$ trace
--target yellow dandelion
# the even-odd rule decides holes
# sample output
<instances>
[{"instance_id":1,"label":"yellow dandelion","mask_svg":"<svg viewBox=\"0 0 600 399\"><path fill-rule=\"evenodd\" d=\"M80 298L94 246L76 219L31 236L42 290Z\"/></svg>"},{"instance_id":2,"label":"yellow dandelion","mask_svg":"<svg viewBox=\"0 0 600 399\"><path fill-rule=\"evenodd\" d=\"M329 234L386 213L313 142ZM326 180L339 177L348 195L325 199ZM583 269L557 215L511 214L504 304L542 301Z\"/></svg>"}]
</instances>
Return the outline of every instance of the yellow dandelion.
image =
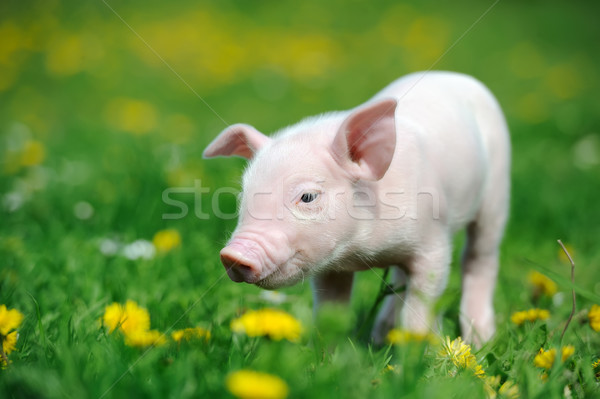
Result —
<instances>
[{"instance_id":1,"label":"yellow dandelion","mask_svg":"<svg viewBox=\"0 0 600 399\"><path fill-rule=\"evenodd\" d=\"M437 341L436 337L430 333L416 333L411 331L400 329L393 329L389 331L386 339L389 344L398 345L404 345L412 343L424 342L428 342L432 344L436 343Z\"/></svg>"},{"instance_id":2,"label":"yellow dandelion","mask_svg":"<svg viewBox=\"0 0 600 399\"><path fill-rule=\"evenodd\" d=\"M547 320L550 316L550 312L547 310L535 308L536 309L530 309L513 313L511 317L511 321L516 325L520 325L527 321L532 322L539 320Z\"/></svg>"},{"instance_id":3,"label":"yellow dandelion","mask_svg":"<svg viewBox=\"0 0 600 399\"><path fill-rule=\"evenodd\" d=\"M593 368L595 369L600 367L600 359L597 359L592 365Z\"/></svg>"},{"instance_id":4,"label":"yellow dandelion","mask_svg":"<svg viewBox=\"0 0 600 399\"><path fill-rule=\"evenodd\" d=\"M64 35L50 42L46 54L46 67L49 73L58 76L65 76L72 75L82 70L84 45L80 37L75 35Z\"/></svg>"},{"instance_id":5,"label":"yellow dandelion","mask_svg":"<svg viewBox=\"0 0 600 399\"><path fill-rule=\"evenodd\" d=\"M174 331L171 335L174 341L178 343L183 340L187 341L200 340L204 339L206 341L210 340L211 335L210 331L199 327L193 328L187 328L180 330Z\"/></svg>"},{"instance_id":6,"label":"yellow dandelion","mask_svg":"<svg viewBox=\"0 0 600 399\"><path fill-rule=\"evenodd\" d=\"M113 303L105 307L105 311L103 316L102 321L105 326L109 328L109 332L112 333L120 325L123 315L124 310L122 305L118 303Z\"/></svg>"},{"instance_id":7,"label":"yellow dandelion","mask_svg":"<svg viewBox=\"0 0 600 399\"><path fill-rule=\"evenodd\" d=\"M138 306L136 302L128 300L124 306L117 303L113 303L105 308L105 312L103 318L104 325L108 327L110 332L111 332L118 328L127 335L139 331L147 331L150 327L150 317L147 310Z\"/></svg>"},{"instance_id":8,"label":"yellow dandelion","mask_svg":"<svg viewBox=\"0 0 600 399\"><path fill-rule=\"evenodd\" d=\"M18 337L18 332L14 331L6 335L2 341L2 348L6 356L7 355L9 354L16 349L16 344Z\"/></svg>"},{"instance_id":9,"label":"yellow dandelion","mask_svg":"<svg viewBox=\"0 0 600 399\"><path fill-rule=\"evenodd\" d=\"M21 160L20 162L22 166L34 166L42 163L45 157L45 149L44 145L40 142L35 140L28 140L25 144L22 150L21 155Z\"/></svg>"},{"instance_id":10,"label":"yellow dandelion","mask_svg":"<svg viewBox=\"0 0 600 399\"><path fill-rule=\"evenodd\" d=\"M127 98L116 98L109 103L106 108L106 117L109 123L117 129L135 134L142 135L150 132L156 129L158 117L156 109L153 105L147 102L139 100Z\"/></svg>"},{"instance_id":11,"label":"yellow dandelion","mask_svg":"<svg viewBox=\"0 0 600 399\"><path fill-rule=\"evenodd\" d=\"M528 276L528 280L533 287L536 294L542 294L550 297L554 295L557 291L557 286L555 282L543 274L536 271L531 271Z\"/></svg>"},{"instance_id":12,"label":"yellow dandelion","mask_svg":"<svg viewBox=\"0 0 600 399\"><path fill-rule=\"evenodd\" d=\"M177 247L181 245L181 237L178 231L174 229L165 229L157 232L154 236L152 241L158 252L166 253Z\"/></svg>"},{"instance_id":13,"label":"yellow dandelion","mask_svg":"<svg viewBox=\"0 0 600 399\"><path fill-rule=\"evenodd\" d=\"M534 359L534 366L546 369L551 369L555 361L556 355L556 349L554 348L550 349L546 351L541 347L540 350ZM561 360L562 362L566 361L569 357L573 355L574 351L574 347L570 345L561 348Z\"/></svg>"},{"instance_id":14,"label":"yellow dandelion","mask_svg":"<svg viewBox=\"0 0 600 399\"><path fill-rule=\"evenodd\" d=\"M588 313L589 322L592 329L597 332L600 332L600 306L595 304L594 303Z\"/></svg>"},{"instance_id":15,"label":"yellow dandelion","mask_svg":"<svg viewBox=\"0 0 600 399\"><path fill-rule=\"evenodd\" d=\"M242 399L281 399L286 398L289 392L289 388L285 381L277 376L265 373L249 370L241 370L229 374L226 379L225 383L228 390L236 397Z\"/></svg>"},{"instance_id":16,"label":"yellow dandelion","mask_svg":"<svg viewBox=\"0 0 600 399\"><path fill-rule=\"evenodd\" d=\"M0 305L0 342L2 351L2 355L0 358L0 364L3 368L7 366L9 361L7 355L16 349L16 343L18 338L18 334L16 330L21 324L24 317L22 313L15 309L9 309L4 305Z\"/></svg>"},{"instance_id":17,"label":"yellow dandelion","mask_svg":"<svg viewBox=\"0 0 600 399\"><path fill-rule=\"evenodd\" d=\"M18 332L14 331L5 336L0 336L1 345L2 353L0 357L0 368L6 368L10 362L7 356L13 351L16 350L16 344L18 337Z\"/></svg>"},{"instance_id":18,"label":"yellow dandelion","mask_svg":"<svg viewBox=\"0 0 600 399\"><path fill-rule=\"evenodd\" d=\"M141 347L156 346L164 345L167 341L165 335L160 332L156 330L136 330L125 334L125 344L131 346Z\"/></svg>"},{"instance_id":19,"label":"yellow dandelion","mask_svg":"<svg viewBox=\"0 0 600 399\"><path fill-rule=\"evenodd\" d=\"M238 318L233 320L230 326L232 331L238 333L244 333L250 337L263 336L267 336L274 340L286 339L290 341L298 341L302 331L302 327L299 321L292 316L285 312L280 310L266 308L255 311L250 311Z\"/></svg>"},{"instance_id":20,"label":"yellow dandelion","mask_svg":"<svg viewBox=\"0 0 600 399\"><path fill-rule=\"evenodd\" d=\"M6 336L12 331L19 327L24 317L22 313L15 309L9 309L4 305L0 305L0 335Z\"/></svg>"},{"instance_id":21,"label":"yellow dandelion","mask_svg":"<svg viewBox=\"0 0 600 399\"><path fill-rule=\"evenodd\" d=\"M471 352L471 346L463 342L461 337L451 341L448 335L442 345L442 348L439 354L442 358L450 359L455 366L459 368L472 370L475 375L480 378L485 377L485 372L480 364L478 364L475 356Z\"/></svg>"}]
</instances>

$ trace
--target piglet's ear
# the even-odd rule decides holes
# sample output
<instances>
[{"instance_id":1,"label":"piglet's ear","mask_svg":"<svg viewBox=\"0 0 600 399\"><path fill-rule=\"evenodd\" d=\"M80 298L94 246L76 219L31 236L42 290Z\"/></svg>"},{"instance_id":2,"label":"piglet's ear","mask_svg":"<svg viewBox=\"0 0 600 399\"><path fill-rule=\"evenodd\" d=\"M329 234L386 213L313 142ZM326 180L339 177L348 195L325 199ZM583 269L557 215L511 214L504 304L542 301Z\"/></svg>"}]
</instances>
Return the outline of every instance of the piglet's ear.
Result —
<instances>
[{"instance_id":1,"label":"piglet's ear","mask_svg":"<svg viewBox=\"0 0 600 399\"><path fill-rule=\"evenodd\" d=\"M333 156L337 163L357 179L372 180L379 180L384 176L391 163L395 149L396 143L395 112L397 100L390 98L366 104L356 109L345 119L336 135L332 147Z\"/></svg>"},{"instance_id":2,"label":"piglet's ear","mask_svg":"<svg viewBox=\"0 0 600 399\"><path fill-rule=\"evenodd\" d=\"M252 126L244 124L235 124L230 126L220 133L208 146L203 153L203 158L210 158L220 156L238 156L249 160L253 158L254 154L270 141L271 139L258 131Z\"/></svg>"}]
</instances>

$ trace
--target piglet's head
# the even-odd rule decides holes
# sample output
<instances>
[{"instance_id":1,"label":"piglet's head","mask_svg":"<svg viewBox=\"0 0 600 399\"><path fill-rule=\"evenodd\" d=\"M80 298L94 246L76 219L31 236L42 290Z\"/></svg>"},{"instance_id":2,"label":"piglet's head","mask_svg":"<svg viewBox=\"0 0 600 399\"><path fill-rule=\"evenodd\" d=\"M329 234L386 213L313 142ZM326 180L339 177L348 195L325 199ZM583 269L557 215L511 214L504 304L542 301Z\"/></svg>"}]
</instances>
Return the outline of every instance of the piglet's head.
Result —
<instances>
[{"instance_id":1,"label":"piglet's head","mask_svg":"<svg viewBox=\"0 0 600 399\"><path fill-rule=\"evenodd\" d=\"M393 158L396 143L395 118L396 99L383 99L360 107L350 112L328 114L303 121L269 138L249 125L237 124L226 128L204 151L203 157L234 156L247 158L250 162L244 174L238 225L227 245L220 253L222 263L232 281L252 283L265 288L275 288L296 283L305 277L329 268L352 252L360 232L360 225L348 211L356 186L374 184L384 176Z\"/></svg>"}]
</instances>

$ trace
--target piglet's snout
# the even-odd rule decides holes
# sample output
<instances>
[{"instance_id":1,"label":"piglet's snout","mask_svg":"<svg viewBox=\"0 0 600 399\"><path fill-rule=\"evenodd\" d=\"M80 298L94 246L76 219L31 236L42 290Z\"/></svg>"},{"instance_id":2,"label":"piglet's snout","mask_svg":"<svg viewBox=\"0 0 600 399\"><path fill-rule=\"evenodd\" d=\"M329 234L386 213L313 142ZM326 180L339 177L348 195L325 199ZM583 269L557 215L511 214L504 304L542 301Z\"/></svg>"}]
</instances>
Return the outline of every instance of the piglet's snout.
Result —
<instances>
[{"instance_id":1,"label":"piglet's snout","mask_svg":"<svg viewBox=\"0 0 600 399\"><path fill-rule=\"evenodd\" d=\"M262 266L259 258L256 253L257 249L252 242L232 241L229 245L222 249L220 253L221 261L225 268L230 279L236 282L240 282L255 283L260 280L262 271Z\"/></svg>"}]
</instances>

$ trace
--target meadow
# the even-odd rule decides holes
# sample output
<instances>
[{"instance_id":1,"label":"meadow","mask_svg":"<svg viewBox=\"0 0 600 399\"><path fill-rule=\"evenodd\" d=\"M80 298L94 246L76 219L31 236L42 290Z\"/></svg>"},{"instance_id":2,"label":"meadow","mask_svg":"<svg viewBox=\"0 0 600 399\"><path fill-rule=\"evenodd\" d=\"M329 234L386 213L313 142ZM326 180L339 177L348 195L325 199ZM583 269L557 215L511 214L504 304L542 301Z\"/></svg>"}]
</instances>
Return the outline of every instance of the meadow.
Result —
<instances>
[{"instance_id":1,"label":"meadow","mask_svg":"<svg viewBox=\"0 0 600 399\"><path fill-rule=\"evenodd\" d=\"M600 205L600 100L599 2L415 1L250 2L239 0L211 2L4 0L0 5L0 337L6 357L0 358L0 398L113 398L282 397L299 398L442 397L579 398L600 396L600 301ZM226 125L243 121L269 133L312 114L355 107L400 75L430 69L461 71L479 78L493 91L504 109L511 130L513 150L511 215L502 248L501 267L495 298L497 334L479 351L459 342L458 311L460 296L459 235L450 283L436 307L441 334L423 337L398 330L386 347L374 347L367 339L371 310L382 287L383 271L364 271L357 276L352 304L348 309L327 308L314 319L309 282L272 293L228 280L217 254L235 226L236 197L231 191L215 195L220 187L238 188L245 161L238 159L202 160L201 151ZM571 265L556 239L562 239L575 262L575 284L570 281ZM266 318L274 330L252 329L250 317ZM572 307L571 290L576 296L576 312L562 337ZM165 201L165 189L183 206ZM186 208L186 217L173 216ZM200 194L198 184L211 191Z\"/></svg>"}]
</instances>

